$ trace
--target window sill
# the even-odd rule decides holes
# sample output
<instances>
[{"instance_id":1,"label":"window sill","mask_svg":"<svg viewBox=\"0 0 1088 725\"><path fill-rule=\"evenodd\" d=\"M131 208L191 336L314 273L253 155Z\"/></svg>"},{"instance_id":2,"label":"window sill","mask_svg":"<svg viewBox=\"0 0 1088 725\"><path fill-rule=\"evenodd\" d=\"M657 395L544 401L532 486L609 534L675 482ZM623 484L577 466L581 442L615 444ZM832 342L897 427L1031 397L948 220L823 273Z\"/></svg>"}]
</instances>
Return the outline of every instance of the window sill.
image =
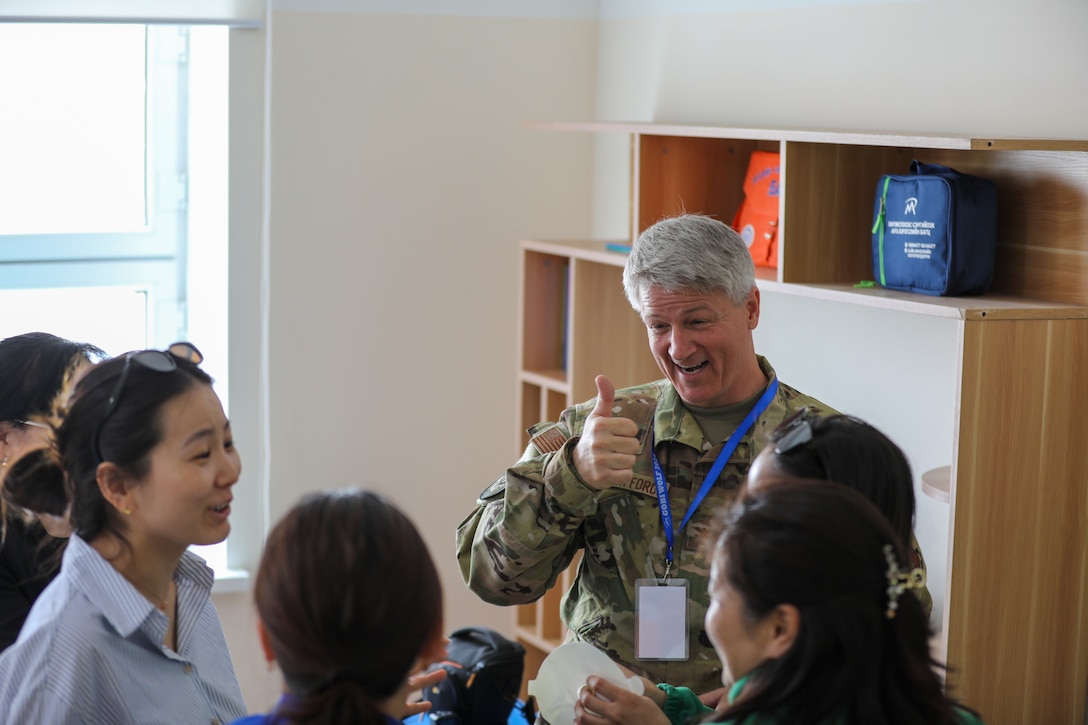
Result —
<instances>
[{"instance_id":1,"label":"window sill","mask_svg":"<svg viewBox=\"0 0 1088 725\"><path fill-rule=\"evenodd\" d=\"M216 573L212 591L212 595L224 594L243 593L249 591L251 577L247 571L239 569L226 569L228 570Z\"/></svg>"}]
</instances>

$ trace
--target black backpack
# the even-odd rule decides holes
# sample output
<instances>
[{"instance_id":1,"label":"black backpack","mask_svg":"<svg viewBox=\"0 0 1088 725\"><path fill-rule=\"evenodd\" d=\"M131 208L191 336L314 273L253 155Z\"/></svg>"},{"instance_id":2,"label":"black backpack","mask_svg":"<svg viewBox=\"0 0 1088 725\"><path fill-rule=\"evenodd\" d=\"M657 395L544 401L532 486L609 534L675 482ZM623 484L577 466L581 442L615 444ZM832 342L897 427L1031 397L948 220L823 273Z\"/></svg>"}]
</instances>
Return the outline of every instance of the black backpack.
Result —
<instances>
[{"instance_id":1,"label":"black backpack","mask_svg":"<svg viewBox=\"0 0 1088 725\"><path fill-rule=\"evenodd\" d=\"M448 658L432 667L445 669L449 675L441 682L423 691L423 699L432 703L428 716L431 723L438 725L506 725L517 702L524 671L525 648L520 644L507 639L494 630L480 627L468 627L453 632L449 637ZM535 721L531 701L524 706L526 719L530 723Z\"/></svg>"}]
</instances>

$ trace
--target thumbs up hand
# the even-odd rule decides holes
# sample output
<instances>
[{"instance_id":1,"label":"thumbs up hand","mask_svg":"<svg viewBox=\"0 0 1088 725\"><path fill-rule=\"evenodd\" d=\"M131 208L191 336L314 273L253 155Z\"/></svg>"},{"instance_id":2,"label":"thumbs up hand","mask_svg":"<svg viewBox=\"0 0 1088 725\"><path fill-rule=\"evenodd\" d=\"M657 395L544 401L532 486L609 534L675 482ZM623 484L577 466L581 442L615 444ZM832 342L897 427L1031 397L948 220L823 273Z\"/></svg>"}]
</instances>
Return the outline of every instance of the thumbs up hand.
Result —
<instances>
[{"instance_id":1,"label":"thumbs up hand","mask_svg":"<svg viewBox=\"0 0 1088 725\"><path fill-rule=\"evenodd\" d=\"M606 376L598 375L595 380L598 392L595 406L586 420L581 436L572 453L575 468L582 480L591 487L599 490L629 482L633 476L633 468L639 447L637 423L627 418L612 416L615 393L614 386Z\"/></svg>"}]
</instances>

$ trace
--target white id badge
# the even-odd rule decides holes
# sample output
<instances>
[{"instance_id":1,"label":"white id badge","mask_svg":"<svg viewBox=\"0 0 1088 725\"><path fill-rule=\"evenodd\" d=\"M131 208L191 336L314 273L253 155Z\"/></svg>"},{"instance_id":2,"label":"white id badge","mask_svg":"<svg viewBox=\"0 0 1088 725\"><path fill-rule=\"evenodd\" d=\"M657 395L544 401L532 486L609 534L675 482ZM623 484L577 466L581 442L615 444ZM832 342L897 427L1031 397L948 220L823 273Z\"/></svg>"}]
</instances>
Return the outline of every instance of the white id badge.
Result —
<instances>
[{"instance_id":1,"label":"white id badge","mask_svg":"<svg viewBox=\"0 0 1088 725\"><path fill-rule=\"evenodd\" d=\"M636 600L635 604L636 622L636 658L642 660L686 660L688 656L688 581L680 577L663 582L659 579L637 579L635 583Z\"/></svg>"}]
</instances>

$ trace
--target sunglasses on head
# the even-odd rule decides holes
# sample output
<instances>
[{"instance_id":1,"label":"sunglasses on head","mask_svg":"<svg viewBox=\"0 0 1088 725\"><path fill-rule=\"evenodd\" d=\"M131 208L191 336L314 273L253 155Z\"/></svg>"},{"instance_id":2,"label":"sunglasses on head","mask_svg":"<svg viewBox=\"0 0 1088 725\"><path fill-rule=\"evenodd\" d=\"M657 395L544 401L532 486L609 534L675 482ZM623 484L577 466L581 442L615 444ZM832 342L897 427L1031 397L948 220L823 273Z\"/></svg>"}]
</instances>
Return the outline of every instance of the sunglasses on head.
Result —
<instances>
[{"instance_id":1,"label":"sunglasses on head","mask_svg":"<svg viewBox=\"0 0 1088 725\"><path fill-rule=\"evenodd\" d=\"M197 365L203 361L202 353L192 344L187 342L178 342L171 345L165 350L144 350L127 353L122 371L108 400L106 412L98 422L93 435L93 449L98 463L103 462L100 444L101 431L107 421L115 411L120 399L133 362L153 371L163 373L170 373L177 369L177 360L181 360Z\"/></svg>"},{"instance_id":2,"label":"sunglasses on head","mask_svg":"<svg viewBox=\"0 0 1088 725\"><path fill-rule=\"evenodd\" d=\"M811 422L819 417L807 407L803 407L784 420L772 433L770 437L774 445L774 452L779 455L787 453L813 440Z\"/></svg>"},{"instance_id":3,"label":"sunglasses on head","mask_svg":"<svg viewBox=\"0 0 1088 725\"><path fill-rule=\"evenodd\" d=\"M49 425L35 421L18 419L14 419L10 422L18 426L25 427L33 427L46 430L50 429Z\"/></svg>"}]
</instances>

